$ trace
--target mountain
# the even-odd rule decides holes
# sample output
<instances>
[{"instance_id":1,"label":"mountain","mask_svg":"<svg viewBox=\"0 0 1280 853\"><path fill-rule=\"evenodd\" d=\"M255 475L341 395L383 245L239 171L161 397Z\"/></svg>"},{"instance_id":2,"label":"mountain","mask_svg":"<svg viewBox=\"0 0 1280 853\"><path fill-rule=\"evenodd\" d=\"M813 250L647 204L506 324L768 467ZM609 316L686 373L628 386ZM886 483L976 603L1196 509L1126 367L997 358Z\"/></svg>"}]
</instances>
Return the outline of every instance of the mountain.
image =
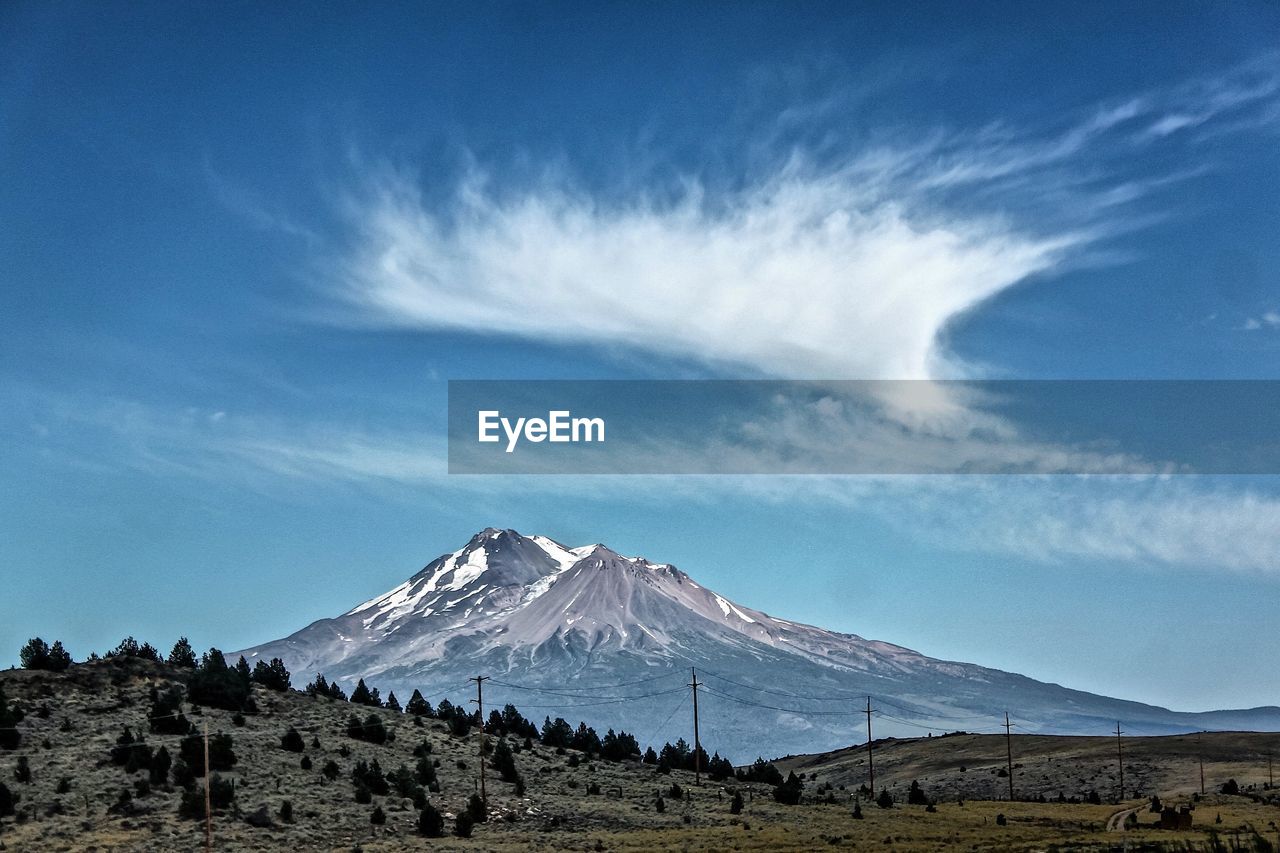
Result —
<instances>
[{"instance_id":1,"label":"mountain","mask_svg":"<svg viewBox=\"0 0 1280 853\"><path fill-rule=\"evenodd\" d=\"M1121 721L1130 734L1165 734L1204 730L1280 730L1280 707L1190 713L1096 695L981 666L935 659L903 647L788 621L733 602L704 587L672 565L621 555L600 544L571 549L549 538L490 528L476 535L461 550L439 557L399 586L335 618L322 619L285 638L238 652L250 660L282 657L299 685L321 673L350 687L359 677L404 701L416 687L433 703L446 696L456 704L474 696L473 676L483 675L486 707L512 702L535 720L545 715L629 730L645 743L691 737L690 669L697 668L702 743L733 759L833 749L866 738L866 697L872 696L875 735L919 735L926 731L994 731L1006 708L1021 732L1100 735Z\"/></svg>"}]
</instances>

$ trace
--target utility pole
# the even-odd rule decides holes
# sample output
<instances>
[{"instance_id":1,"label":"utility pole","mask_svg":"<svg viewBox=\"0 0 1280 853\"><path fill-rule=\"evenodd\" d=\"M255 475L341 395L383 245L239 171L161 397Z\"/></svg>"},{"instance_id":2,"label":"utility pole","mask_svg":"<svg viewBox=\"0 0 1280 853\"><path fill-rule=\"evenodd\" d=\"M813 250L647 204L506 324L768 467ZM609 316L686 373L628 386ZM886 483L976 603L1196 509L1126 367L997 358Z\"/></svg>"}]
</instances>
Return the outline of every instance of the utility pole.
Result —
<instances>
[{"instance_id":1,"label":"utility pole","mask_svg":"<svg viewBox=\"0 0 1280 853\"><path fill-rule=\"evenodd\" d=\"M875 796L873 755L872 744L872 716L871 697L868 695L866 704L867 726L867 745L869 776L870 797L874 800Z\"/></svg>"},{"instance_id":2,"label":"utility pole","mask_svg":"<svg viewBox=\"0 0 1280 853\"><path fill-rule=\"evenodd\" d=\"M1272 753L1268 751L1267 757L1269 784L1270 789L1275 789L1272 763Z\"/></svg>"},{"instance_id":3,"label":"utility pole","mask_svg":"<svg viewBox=\"0 0 1280 853\"><path fill-rule=\"evenodd\" d=\"M1006 710L1004 726L1006 729L1007 765L1009 802L1014 801L1013 775L1013 768L1011 746L1011 722L1010 722L1008 713Z\"/></svg>"},{"instance_id":4,"label":"utility pole","mask_svg":"<svg viewBox=\"0 0 1280 853\"><path fill-rule=\"evenodd\" d=\"M698 682L696 676L696 669L691 666L692 680L688 686L692 687L693 708L694 744L695 784L700 786L700 757L701 753L699 729Z\"/></svg>"},{"instance_id":5,"label":"utility pole","mask_svg":"<svg viewBox=\"0 0 1280 853\"><path fill-rule=\"evenodd\" d=\"M1117 744L1119 764L1119 773L1120 799L1122 802L1125 798L1124 775L1123 770L1123 749L1121 735L1123 733L1120 726L1120 722L1117 722L1116 727Z\"/></svg>"},{"instance_id":6,"label":"utility pole","mask_svg":"<svg viewBox=\"0 0 1280 853\"><path fill-rule=\"evenodd\" d=\"M205 847L206 853L212 850L211 809L210 775L209 770L210 761L209 756L208 724L207 718L203 724L204 794L206 814L205 829Z\"/></svg>"},{"instance_id":7,"label":"utility pole","mask_svg":"<svg viewBox=\"0 0 1280 853\"><path fill-rule=\"evenodd\" d=\"M1202 741L1201 734L1197 733L1197 747L1200 776L1200 791L1201 795L1205 795L1205 777L1204 772L1203 749L1201 745Z\"/></svg>"},{"instance_id":8,"label":"utility pole","mask_svg":"<svg viewBox=\"0 0 1280 853\"><path fill-rule=\"evenodd\" d=\"M485 750L487 741L484 730L485 719L483 712L483 702L482 685L484 680L488 680L488 676L478 676L468 679L477 683L477 697L474 701L477 705L480 721L479 773L481 799L487 807L487 793L485 779Z\"/></svg>"}]
</instances>

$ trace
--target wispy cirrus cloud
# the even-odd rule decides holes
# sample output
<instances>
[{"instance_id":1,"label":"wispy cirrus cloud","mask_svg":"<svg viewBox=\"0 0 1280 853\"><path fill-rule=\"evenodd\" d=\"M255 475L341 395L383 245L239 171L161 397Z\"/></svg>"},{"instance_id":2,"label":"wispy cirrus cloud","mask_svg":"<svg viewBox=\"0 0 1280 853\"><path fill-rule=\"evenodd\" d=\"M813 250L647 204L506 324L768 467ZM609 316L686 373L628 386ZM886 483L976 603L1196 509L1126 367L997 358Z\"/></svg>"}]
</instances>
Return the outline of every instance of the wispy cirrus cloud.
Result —
<instances>
[{"instance_id":1,"label":"wispy cirrus cloud","mask_svg":"<svg viewBox=\"0 0 1280 853\"><path fill-rule=\"evenodd\" d=\"M688 173L675 191L612 193L587 190L560 172L514 189L475 167L442 202L425 200L414 170L386 166L370 169L349 197L348 218L354 237L349 251L335 261L327 291L347 308L346 321L408 328L445 329L624 348L693 360L737 375L843 378L914 378L972 373L938 344L949 321L1019 282L1084 260L1104 239L1150 220L1131 206L1169 183L1199 175L1211 165L1202 157L1173 173L1134 172L1142 150L1170 142L1180 129L1266 113L1280 94L1280 66L1268 55L1218 75L1103 103L1041 128L1005 126L882 135L882 141L833 156L827 143L820 156L795 143L727 189Z\"/></svg>"}]
</instances>

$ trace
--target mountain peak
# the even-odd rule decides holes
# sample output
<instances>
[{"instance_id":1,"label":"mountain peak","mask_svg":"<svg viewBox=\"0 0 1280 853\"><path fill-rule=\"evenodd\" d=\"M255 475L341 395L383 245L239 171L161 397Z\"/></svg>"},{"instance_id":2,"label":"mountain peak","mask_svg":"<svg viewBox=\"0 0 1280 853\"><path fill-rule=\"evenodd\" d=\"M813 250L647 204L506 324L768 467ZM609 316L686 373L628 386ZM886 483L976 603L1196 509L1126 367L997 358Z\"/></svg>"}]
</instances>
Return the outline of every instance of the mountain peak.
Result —
<instances>
[{"instance_id":1,"label":"mountain peak","mask_svg":"<svg viewBox=\"0 0 1280 853\"><path fill-rule=\"evenodd\" d=\"M672 565L624 556L601 543L572 549L548 537L488 526L457 551L440 556L399 586L337 617L321 620L285 638L243 651L248 660L282 657L299 682L319 674L351 684L359 678L407 694L417 687L429 693L445 691L480 671L549 689L575 708L583 697L562 689L579 681L585 686L684 678L691 664L717 682L708 690L731 738L730 744L745 761L766 741L780 752L844 743L858 734L856 719L833 715L833 696L857 698L874 694L909 718L902 732L969 725L1004 707L1018 708L1024 727L1085 732L1117 718L1150 731L1196 731L1208 726L1273 727L1280 724L1276 710L1191 715L1096 696L970 664L933 659L903 647L784 620L738 604L706 588ZM649 728L672 714L673 695L657 681L652 696L619 696L614 723ZM495 685L503 701L521 699L510 692ZM760 714L773 705L776 717Z\"/></svg>"}]
</instances>

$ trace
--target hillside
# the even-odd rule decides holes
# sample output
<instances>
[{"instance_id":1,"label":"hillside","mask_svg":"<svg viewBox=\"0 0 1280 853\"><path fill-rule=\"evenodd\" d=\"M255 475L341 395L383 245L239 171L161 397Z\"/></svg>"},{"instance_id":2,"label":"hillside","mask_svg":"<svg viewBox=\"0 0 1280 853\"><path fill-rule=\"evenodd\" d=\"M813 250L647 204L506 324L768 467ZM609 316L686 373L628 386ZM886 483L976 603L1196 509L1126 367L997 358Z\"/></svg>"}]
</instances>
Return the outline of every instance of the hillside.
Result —
<instances>
[{"instance_id":1,"label":"hillside","mask_svg":"<svg viewBox=\"0 0 1280 853\"><path fill-rule=\"evenodd\" d=\"M1206 791L1216 791L1232 779L1243 789L1252 786L1261 794L1269 782L1268 757L1274 757L1274 774L1280 778L1280 734L1247 732L1213 732L1204 734L1130 738L1123 739L1125 789L1128 798L1146 795L1185 796L1200 792L1200 760L1203 756ZM873 745L877 789L887 788L903 798L914 779L931 795L947 799L1008 799L1007 744L1004 735L956 734L943 737L877 740ZM1018 735L1010 737L1015 798L1086 798L1090 791L1097 791L1106 803L1118 799L1119 771L1117 737ZM815 779L816 783L857 787L868 782L867 751L863 744L831 752L788 757L774 761L783 772L792 770Z\"/></svg>"},{"instance_id":2,"label":"hillside","mask_svg":"<svg viewBox=\"0 0 1280 853\"><path fill-rule=\"evenodd\" d=\"M233 712L181 703L180 710L197 728L230 735L236 764L217 775L234 783L234 802L214 810L213 830L215 850L712 850L809 851L830 846L914 851L957 845L973 850L1108 849L1115 837L1104 829L1118 806L953 801L958 792L944 788L945 767L962 754L975 775L987 775L992 741L940 738L876 744L886 782L901 790L909 774L919 772L938 801L935 812L901 803L887 810L862 801L863 819L853 818L858 770L848 754L790 758L780 764L819 775L806 781L800 806L774 803L770 784L728 781L695 786L693 774L678 769L668 774L637 760L605 761L596 756L507 737L526 790L501 780L491 765L486 776L489 821L477 825L471 838L424 838L417 832L419 813L411 797L376 792L359 804L350 774L359 761L377 762L384 773L416 766L415 748L428 743L439 787L424 798L443 813L448 834L477 786L479 732L454 736L444 721L428 718L417 724L411 715L254 685L251 696L256 709L237 724ZM7 850L197 850L203 844L203 820L180 817L176 765L164 782L147 787L148 770L112 764L111 753L124 726L144 734L146 746L180 756L182 736L147 732L152 689L187 685L192 671L128 656L75 665L65 672L11 671L0 673L0 687L24 712L17 749L0 751L0 777L18 798L15 816L0 816L0 844ZM1223 823L1203 827L1252 839L1251 826L1280 842L1268 824L1280 818L1280 808L1245 797L1214 796L1200 803L1201 814L1223 815ZM1205 740L1212 767L1224 771L1276 739L1218 735ZM1034 739L1019 750L1047 749L1039 759L1020 758L1027 770L1070 754L1089 762L1102 745L1071 738ZM390 737L381 745L350 737L346 725L353 712L376 717ZM1130 837L1177 842L1208 837L1140 830ZM302 753L284 750L281 738L292 726L300 733ZM827 789L823 781L847 771L849 782ZM745 798L741 815L730 812L735 789ZM322 769L331 761L338 767L335 779L326 779ZM286 800L292 805L292 822L279 817ZM385 824L371 824L374 809L382 809ZM1130 744L1135 756L1145 755L1142 740ZM23 760L31 778L19 782ZM1101 752L1094 773L1106 772ZM674 782L688 799L672 794ZM661 791L666 809L654 806Z\"/></svg>"}]
</instances>

